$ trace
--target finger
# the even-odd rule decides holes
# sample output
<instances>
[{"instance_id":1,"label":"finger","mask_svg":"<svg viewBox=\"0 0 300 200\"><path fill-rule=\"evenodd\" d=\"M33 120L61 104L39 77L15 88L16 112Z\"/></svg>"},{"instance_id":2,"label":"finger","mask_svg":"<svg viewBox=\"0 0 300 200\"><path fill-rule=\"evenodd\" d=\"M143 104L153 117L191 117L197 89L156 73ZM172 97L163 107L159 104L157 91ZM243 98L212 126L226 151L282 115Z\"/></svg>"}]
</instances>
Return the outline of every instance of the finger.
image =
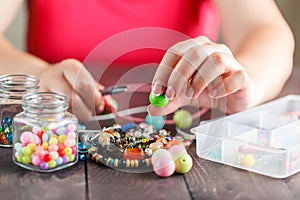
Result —
<instances>
[{"instance_id":1,"label":"finger","mask_svg":"<svg viewBox=\"0 0 300 200\"><path fill-rule=\"evenodd\" d=\"M81 98L81 97L76 94L72 88L70 84L69 84L62 78L58 78L56 79L55 80L55 84L45 84L42 80L41 83L42 87L42 91L45 91L62 93L68 97L69 109L69 111L76 115L77 116L79 120L85 121L91 116L91 112L85 104Z\"/></svg>"},{"instance_id":2,"label":"finger","mask_svg":"<svg viewBox=\"0 0 300 200\"><path fill-rule=\"evenodd\" d=\"M97 84L91 75L80 62L72 59L69 59L62 62L60 66L64 66L63 69L63 74L64 76L71 86L75 91L75 93L79 95L83 101L87 106L89 110L93 111L95 114L95 107L99 110L103 110L104 106L104 101L102 100L102 96L98 89L98 85Z\"/></svg>"},{"instance_id":3,"label":"finger","mask_svg":"<svg viewBox=\"0 0 300 200\"><path fill-rule=\"evenodd\" d=\"M159 108L151 105L149 105L147 111L148 109L148 113L152 116L164 116L176 111L180 106L178 105L176 101L171 101L167 106L163 108Z\"/></svg>"},{"instance_id":4,"label":"finger","mask_svg":"<svg viewBox=\"0 0 300 200\"><path fill-rule=\"evenodd\" d=\"M194 97L198 97L203 90L213 81L218 78L218 77L222 79L222 76L229 74L241 69L240 65L239 65L235 62L233 57L229 54L222 52L214 52L208 57L207 58L202 65L196 72L194 76L191 81L191 85L194 90Z\"/></svg>"},{"instance_id":5,"label":"finger","mask_svg":"<svg viewBox=\"0 0 300 200\"><path fill-rule=\"evenodd\" d=\"M164 92L167 84L167 82L174 68L183 55L191 48L210 42L206 37L199 37L196 39L192 39L181 42L176 44L169 49L165 54L154 76L152 83L152 94L157 96Z\"/></svg>"},{"instance_id":6,"label":"finger","mask_svg":"<svg viewBox=\"0 0 300 200\"><path fill-rule=\"evenodd\" d=\"M250 79L247 73L243 70L239 70L237 71L223 80L223 82L215 86L210 93L209 96L213 98L220 98L234 93L245 88L249 85L249 81Z\"/></svg>"},{"instance_id":7,"label":"finger","mask_svg":"<svg viewBox=\"0 0 300 200\"><path fill-rule=\"evenodd\" d=\"M171 99L175 96L169 96L169 94L173 95L176 93L180 93L184 86L186 86L189 81L195 73L203 64L210 56L216 52L227 52L229 48L226 48L226 46L213 43L208 43L200 46L196 46L190 49L182 58L177 64L175 68L170 76L168 83L168 87L166 91L166 97L170 99ZM190 97L194 97L194 92L192 87L189 87L187 92L186 95ZM210 73L210 69L208 69L207 73ZM170 92L167 90L172 89ZM199 95L199 90L198 93L197 95ZM207 76L206 74L204 77ZM202 82L204 81L203 79Z\"/></svg>"},{"instance_id":8,"label":"finger","mask_svg":"<svg viewBox=\"0 0 300 200\"><path fill-rule=\"evenodd\" d=\"M72 113L76 115L80 121L85 122L87 122L90 117L92 116L92 112L89 109L85 103L83 103L82 98L78 95L75 93L73 93L72 98Z\"/></svg>"},{"instance_id":9,"label":"finger","mask_svg":"<svg viewBox=\"0 0 300 200\"><path fill-rule=\"evenodd\" d=\"M169 99L173 99L175 95L181 93L182 89L187 85L189 81L192 76L207 57L207 50L199 46L198 46L191 48L182 58L177 64L176 66L169 77L168 83L167 84L168 86L166 92L166 97ZM194 95L192 90L190 96Z\"/></svg>"}]
</instances>

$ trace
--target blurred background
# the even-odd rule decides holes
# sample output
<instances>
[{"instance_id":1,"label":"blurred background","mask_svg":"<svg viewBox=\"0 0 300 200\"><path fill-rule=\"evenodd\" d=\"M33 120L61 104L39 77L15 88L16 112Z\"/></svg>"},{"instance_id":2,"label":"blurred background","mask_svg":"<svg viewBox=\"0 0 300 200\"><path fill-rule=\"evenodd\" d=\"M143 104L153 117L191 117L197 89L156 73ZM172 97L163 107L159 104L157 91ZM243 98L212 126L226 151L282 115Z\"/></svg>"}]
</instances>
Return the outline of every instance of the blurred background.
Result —
<instances>
[{"instance_id":1,"label":"blurred background","mask_svg":"<svg viewBox=\"0 0 300 200\"><path fill-rule=\"evenodd\" d=\"M296 42L296 50L294 56L294 60L295 66L296 66L300 67L300 26L298 25L300 21L300 14L299 16L298 12L300 9L300 1L298 0L277 0L275 1L286 19L292 29L293 30ZM26 5L23 5L20 12L18 14L13 22L5 34L9 40L11 40L14 45L20 49L24 49L25 47L24 40L25 34L25 25L27 16L26 15Z\"/></svg>"}]
</instances>

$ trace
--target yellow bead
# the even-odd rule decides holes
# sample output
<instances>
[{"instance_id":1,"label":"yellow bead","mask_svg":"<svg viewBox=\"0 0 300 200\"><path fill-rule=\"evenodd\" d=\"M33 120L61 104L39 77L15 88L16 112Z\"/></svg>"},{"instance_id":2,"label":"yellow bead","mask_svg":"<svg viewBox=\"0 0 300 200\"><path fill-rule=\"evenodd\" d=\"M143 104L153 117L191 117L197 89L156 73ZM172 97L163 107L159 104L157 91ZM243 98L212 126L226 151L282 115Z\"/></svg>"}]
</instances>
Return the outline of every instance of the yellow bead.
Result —
<instances>
[{"instance_id":1,"label":"yellow bead","mask_svg":"<svg viewBox=\"0 0 300 200\"><path fill-rule=\"evenodd\" d=\"M42 145L43 149L46 150L48 149L48 143L47 142L43 142Z\"/></svg>"},{"instance_id":2,"label":"yellow bead","mask_svg":"<svg viewBox=\"0 0 300 200\"><path fill-rule=\"evenodd\" d=\"M35 152L36 144L31 143L26 146L33 152Z\"/></svg>"},{"instance_id":3,"label":"yellow bead","mask_svg":"<svg viewBox=\"0 0 300 200\"><path fill-rule=\"evenodd\" d=\"M133 168L135 164L134 160L131 160L130 162L130 166Z\"/></svg>"},{"instance_id":4,"label":"yellow bead","mask_svg":"<svg viewBox=\"0 0 300 200\"><path fill-rule=\"evenodd\" d=\"M50 138L56 138L59 137L55 134L51 134Z\"/></svg>"},{"instance_id":5,"label":"yellow bead","mask_svg":"<svg viewBox=\"0 0 300 200\"><path fill-rule=\"evenodd\" d=\"M149 146L149 147L152 151L153 152L154 152L159 149L162 149L163 148L163 144L161 142L157 141L158 142L151 143Z\"/></svg>"},{"instance_id":6,"label":"yellow bead","mask_svg":"<svg viewBox=\"0 0 300 200\"><path fill-rule=\"evenodd\" d=\"M248 155L244 155L242 158L242 165L246 167L252 167L255 163L255 159L253 155L247 154Z\"/></svg>"},{"instance_id":7,"label":"yellow bead","mask_svg":"<svg viewBox=\"0 0 300 200\"><path fill-rule=\"evenodd\" d=\"M64 150L65 155L69 156L72 155L72 149L70 147L66 147Z\"/></svg>"},{"instance_id":8,"label":"yellow bead","mask_svg":"<svg viewBox=\"0 0 300 200\"><path fill-rule=\"evenodd\" d=\"M67 138L67 136L65 135L61 135L58 137L58 141L61 143L64 143Z\"/></svg>"},{"instance_id":9,"label":"yellow bead","mask_svg":"<svg viewBox=\"0 0 300 200\"><path fill-rule=\"evenodd\" d=\"M51 137L49 140L49 144L52 145L57 145L58 143L58 139L54 137Z\"/></svg>"}]
</instances>

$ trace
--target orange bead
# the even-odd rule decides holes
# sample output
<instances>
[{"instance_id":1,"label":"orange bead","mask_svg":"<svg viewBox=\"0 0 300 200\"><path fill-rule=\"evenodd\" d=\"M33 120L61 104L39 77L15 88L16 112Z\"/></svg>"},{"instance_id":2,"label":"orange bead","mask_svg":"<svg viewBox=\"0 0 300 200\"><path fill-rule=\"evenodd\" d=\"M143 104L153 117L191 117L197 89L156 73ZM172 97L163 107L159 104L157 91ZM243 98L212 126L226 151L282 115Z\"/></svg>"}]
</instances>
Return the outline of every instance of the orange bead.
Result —
<instances>
[{"instance_id":1,"label":"orange bead","mask_svg":"<svg viewBox=\"0 0 300 200\"><path fill-rule=\"evenodd\" d=\"M126 161L127 159L130 160L139 160L144 159L145 155L142 149L140 148L129 148L125 150L123 154L123 157Z\"/></svg>"}]
</instances>

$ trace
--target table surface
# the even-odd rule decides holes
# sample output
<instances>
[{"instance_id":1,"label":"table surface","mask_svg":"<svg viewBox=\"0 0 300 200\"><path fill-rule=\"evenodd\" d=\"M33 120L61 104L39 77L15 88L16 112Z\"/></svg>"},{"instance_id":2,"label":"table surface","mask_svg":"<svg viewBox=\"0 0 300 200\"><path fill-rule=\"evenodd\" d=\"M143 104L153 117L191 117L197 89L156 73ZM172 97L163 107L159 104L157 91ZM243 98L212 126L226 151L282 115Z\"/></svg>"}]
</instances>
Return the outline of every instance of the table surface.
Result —
<instances>
[{"instance_id":1,"label":"table surface","mask_svg":"<svg viewBox=\"0 0 300 200\"><path fill-rule=\"evenodd\" d=\"M13 199L23 200L71 199L69 200L84 199L90 200L97 199L136 199L140 200L149 199L300 199L300 173L294 175L284 179L276 179L217 163L198 158L195 152L195 141L188 150L192 157L194 162L193 167L190 172L184 175L180 175L176 174L167 178L161 178L157 176L153 172L143 173L128 173L109 168L103 165L97 164L91 160L81 161L71 167L58 171L50 173L42 173L30 171L22 168L14 164L12 160L12 148L0 148L0 199L6 200ZM286 84L280 96L284 96L288 94L300 94L300 68L295 68L292 75Z\"/></svg>"}]
</instances>

